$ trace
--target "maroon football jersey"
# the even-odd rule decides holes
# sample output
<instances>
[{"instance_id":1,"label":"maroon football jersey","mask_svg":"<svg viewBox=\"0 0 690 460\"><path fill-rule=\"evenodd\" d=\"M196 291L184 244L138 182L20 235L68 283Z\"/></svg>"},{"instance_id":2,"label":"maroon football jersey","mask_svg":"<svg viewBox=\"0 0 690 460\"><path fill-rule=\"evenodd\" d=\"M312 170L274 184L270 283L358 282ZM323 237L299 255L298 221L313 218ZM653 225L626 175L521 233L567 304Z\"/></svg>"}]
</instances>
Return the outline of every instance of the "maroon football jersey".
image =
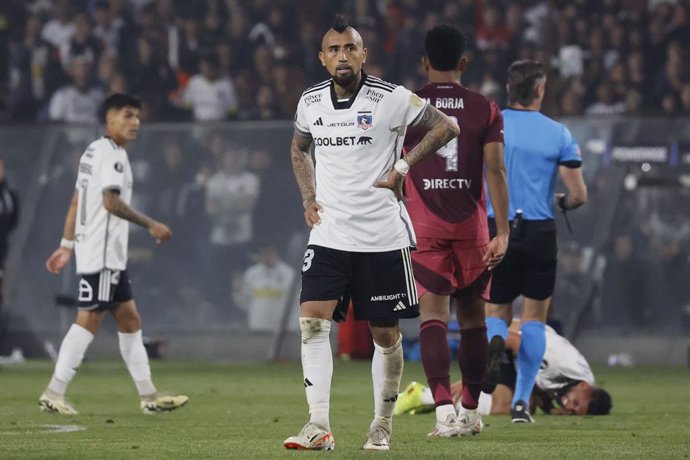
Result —
<instances>
[{"instance_id":1,"label":"maroon football jersey","mask_svg":"<svg viewBox=\"0 0 690 460\"><path fill-rule=\"evenodd\" d=\"M496 104L456 83L429 83L415 93L458 122L461 129L460 135L411 169L406 179L407 205L417 235L421 237L466 240L488 241L486 202L484 194L484 161L483 148L485 144L496 142L503 143L503 116ZM410 126L405 141L405 152L410 151L425 135L426 131Z\"/></svg>"}]
</instances>

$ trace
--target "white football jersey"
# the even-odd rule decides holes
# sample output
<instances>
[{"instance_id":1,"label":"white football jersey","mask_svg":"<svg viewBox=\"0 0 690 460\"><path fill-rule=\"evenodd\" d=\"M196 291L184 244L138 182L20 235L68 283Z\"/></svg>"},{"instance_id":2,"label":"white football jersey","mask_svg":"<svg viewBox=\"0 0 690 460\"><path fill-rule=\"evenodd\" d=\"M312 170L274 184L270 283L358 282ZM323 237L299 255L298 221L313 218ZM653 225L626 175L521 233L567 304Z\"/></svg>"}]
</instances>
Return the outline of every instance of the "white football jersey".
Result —
<instances>
[{"instance_id":1,"label":"white football jersey","mask_svg":"<svg viewBox=\"0 0 690 460\"><path fill-rule=\"evenodd\" d=\"M545 390L557 390L574 381L584 381L590 384L594 384L594 377L590 367L587 361L584 357L566 338L557 334L548 324L546 327L546 345L545 352L541 367L537 374L535 385L540 389Z\"/></svg>"},{"instance_id":2,"label":"white football jersey","mask_svg":"<svg viewBox=\"0 0 690 460\"><path fill-rule=\"evenodd\" d=\"M125 270L127 262L129 222L108 212L103 205L103 191L110 189L120 190L120 199L127 204L131 202L133 179L131 169L126 151L109 138L103 137L91 143L80 159L76 187L78 195L78 205L76 217L75 246L77 273L82 274L96 273L105 268L113 270Z\"/></svg>"},{"instance_id":3,"label":"white football jersey","mask_svg":"<svg viewBox=\"0 0 690 460\"><path fill-rule=\"evenodd\" d=\"M320 225L314 226L308 243L340 250L355 252L382 252L416 245L413 229L403 203L398 202L392 190L373 187L376 182L385 179L396 161L400 158L406 128L418 118L425 108L426 102L402 86L397 86L364 74L358 93L348 100L337 101L332 79L310 87L302 95L297 108L294 125L296 130L312 137L315 148L316 200L323 208Z\"/></svg>"}]
</instances>

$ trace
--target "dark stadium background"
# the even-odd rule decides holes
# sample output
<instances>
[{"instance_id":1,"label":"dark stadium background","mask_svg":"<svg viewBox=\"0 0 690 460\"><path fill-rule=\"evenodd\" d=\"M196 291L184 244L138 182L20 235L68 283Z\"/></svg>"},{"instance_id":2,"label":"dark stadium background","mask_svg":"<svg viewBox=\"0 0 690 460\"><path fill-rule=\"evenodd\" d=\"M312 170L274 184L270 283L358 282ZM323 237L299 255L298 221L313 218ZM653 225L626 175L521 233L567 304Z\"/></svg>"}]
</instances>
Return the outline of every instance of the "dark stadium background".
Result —
<instances>
[{"instance_id":1,"label":"dark stadium background","mask_svg":"<svg viewBox=\"0 0 690 460\"><path fill-rule=\"evenodd\" d=\"M58 278L47 273L42 264L59 241L79 155L101 131L93 119L99 98L112 91L129 91L144 99L146 124L129 150L135 176L135 206L170 224L176 236L169 244L156 248L142 231L132 230L130 256L132 277L147 336L167 341L167 356L213 359L256 360L282 356L296 359L298 342L292 331L249 332L240 299L232 295L238 278L261 246L274 245L286 262L298 269L307 234L288 156L294 109L304 87L327 78L317 58L321 37L338 10L361 32L370 53L364 71L413 90L424 82L420 61L424 30L440 21L461 25L469 39L469 66L462 83L505 105L505 69L517 57L544 61L549 72L544 112L568 125L581 147L590 200L585 207L569 214L574 233L570 234L559 215L560 270L551 318L593 362L687 363L690 323L690 1L661 0L490 1L486 0L375 1L237 0L2 0L0 10L0 157L5 158L9 183L18 191L23 208L20 224L13 237L5 275L6 299L2 310L0 352L3 356L19 345L29 357L45 356L44 341L58 342L75 313L55 297L73 295L74 276L69 270ZM216 218L205 212L209 182L226 156L234 158L237 167L259 179L260 190L250 214L252 234L228 251L237 256L229 262L220 258L211 237ZM200 72L200 62L217 63L217 75L234 89L235 99L215 121L198 121L185 95L185 85ZM91 102L76 110L50 110L59 91L71 97L88 94ZM116 356L115 336L112 323L90 353ZM407 337L414 338L416 324L405 325ZM80 79L78 90L68 88Z\"/></svg>"}]
</instances>

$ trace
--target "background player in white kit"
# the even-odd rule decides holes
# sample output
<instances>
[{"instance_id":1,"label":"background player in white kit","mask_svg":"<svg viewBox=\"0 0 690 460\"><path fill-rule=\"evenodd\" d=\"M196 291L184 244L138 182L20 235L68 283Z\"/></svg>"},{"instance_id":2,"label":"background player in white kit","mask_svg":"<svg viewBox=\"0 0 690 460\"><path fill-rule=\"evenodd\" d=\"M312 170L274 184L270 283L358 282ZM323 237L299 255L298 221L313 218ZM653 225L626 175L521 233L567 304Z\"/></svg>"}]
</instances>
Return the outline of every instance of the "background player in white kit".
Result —
<instances>
[{"instance_id":1,"label":"background player in white kit","mask_svg":"<svg viewBox=\"0 0 690 460\"><path fill-rule=\"evenodd\" d=\"M167 226L137 211L130 206L132 191L132 173L124 147L137 136L140 123L141 102L136 98L123 94L113 94L104 101L103 109L107 135L91 143L80 159L76 187L67 213L60 247L47 259L46 266L51 273L59 273L69 261L73 247L76 253L76 266L79 277L78 308L76 320L63 339L53 375L46 389L39 399L39 405L42 411L71 415L78 413L64 398L67 387L81 363L106 311L111 312L117 323L120 351L140 396L140 409L146 414L177 409L188 401L187 396L160 395L153 384L147 355L143 344L140 319L132 294L127 271L129 221L144 227L158 243L169 239L173 235Z\"/></svg>"},{"instance_id":2,"label":"background player in white kit","mask_svg":"<svg viewBox=\"0 0 690 460\"><path fill-rule=\"evenodd\" d=\"M284 447L291 449L333 450L335 443L330 429L329 406L333 366L329 335L332 316L352 299L356 319L369 321L375 347L372 367L375 413L364 448L368 450L389 450L393 411L403 368L403 356L398 318L418 317L418 300L411 268L410 247L415 245L412 226L404 206L400 201L403 179L410 167L458 135L459 127L445 115L406 89L367 75L362 70L367 54L360 35L339 16L323 38L319 58L332 78L306 90L300 100L295 118L295 130L291 147L292 163L303 201L306 222L312 229L303 265L300 319L303 374L310 418L299 434L284 440ZM404 159L400 159L406 127L412 123L430 131ZM316 168L311 156L312 143L315 147Z\"/></svg>"}]
</instances>

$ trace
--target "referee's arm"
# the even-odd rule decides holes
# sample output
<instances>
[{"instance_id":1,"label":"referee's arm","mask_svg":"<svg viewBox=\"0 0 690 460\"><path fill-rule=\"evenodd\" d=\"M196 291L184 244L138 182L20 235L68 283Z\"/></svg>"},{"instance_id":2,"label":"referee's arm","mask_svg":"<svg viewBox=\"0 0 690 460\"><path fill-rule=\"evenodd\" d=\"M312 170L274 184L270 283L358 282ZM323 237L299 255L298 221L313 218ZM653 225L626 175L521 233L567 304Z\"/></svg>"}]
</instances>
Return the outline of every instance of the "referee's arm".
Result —
<instances>
[{"instance_id":1,"label":"referee's arm","mask_svg":"<svg viewBox=\"0 0 690 460\"><path fill-rule=\"evenodd\" d=\"M570 167L562 165L559 168L559 174L563 183L568 191L567 195L563 198L562 205L559 202L559 207L563 208L562 211L565 211L575 209L586 203L588 197L587 188L583 178L581 167Z\"/></svg>"}]
</instances>

